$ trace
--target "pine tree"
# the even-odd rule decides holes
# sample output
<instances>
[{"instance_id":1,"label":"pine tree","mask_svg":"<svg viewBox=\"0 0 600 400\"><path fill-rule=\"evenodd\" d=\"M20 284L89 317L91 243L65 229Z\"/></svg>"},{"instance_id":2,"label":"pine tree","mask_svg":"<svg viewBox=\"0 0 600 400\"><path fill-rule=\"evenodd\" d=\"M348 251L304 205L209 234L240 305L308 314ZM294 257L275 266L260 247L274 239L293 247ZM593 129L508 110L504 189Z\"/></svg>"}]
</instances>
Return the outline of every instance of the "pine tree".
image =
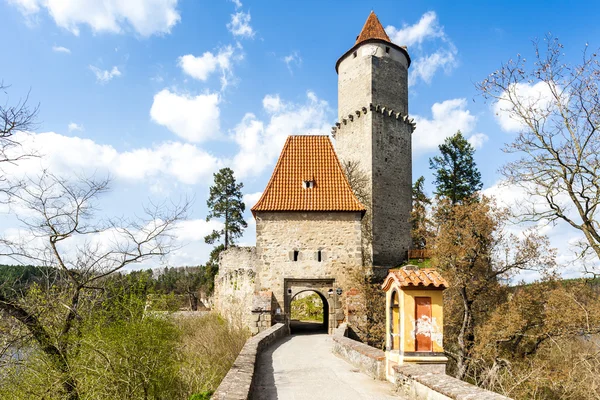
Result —
<instances>
[{"instance_id":1,"label":"pine tree","mask_svg":"<svg viewBox=\"0 0 600 400\"><path fill-rule=\"evenodd\" d=\"M446 139L444 143L439 146L441 155L430 159L430 168L434 170L436 189L435 194L439 196L448 198L453 204L462 203L463 200L472 196L482 188L481 175L473 158L475 150L471 144L465 139L459 130L455 135Z\"/></svg>"},{"instance_id":2,"label":"pine tree","mask_svg":"<svg viewBox=\"0 0 600 400\"><path fill-rule=\"evenodd\" d=\"M209 235L205 236L205 243L212 244L219 240L223 240L223 250L228 249L230 245L234 245L235 239L241 237L243 229L247 227L247 224L243 217L245 209L245 205L242 200L242 193L243 183L236 183L233 171L229 168L223 168L214 174L214 184L210 188L210 195L207 201L209 213L206 218L207 222L213 219L222 219L224 224L222 230L215 230Z\"/></svg>"},{"instance_id":3,"label":"pine tree","mask_svg":"<svg viewBox=\"0 0 600 400\"><path fill-rule=\"evenodd\" d=\"M413 207L411 215L411 234L414 249L426 249L427 238L430 236L431 222L427 215L428 213L427 207L431 205L431 199L429 199L424 190L424 186L425 178L421 175L413 185L412 192L412 203Z\"/></svg>"}]
</instances>

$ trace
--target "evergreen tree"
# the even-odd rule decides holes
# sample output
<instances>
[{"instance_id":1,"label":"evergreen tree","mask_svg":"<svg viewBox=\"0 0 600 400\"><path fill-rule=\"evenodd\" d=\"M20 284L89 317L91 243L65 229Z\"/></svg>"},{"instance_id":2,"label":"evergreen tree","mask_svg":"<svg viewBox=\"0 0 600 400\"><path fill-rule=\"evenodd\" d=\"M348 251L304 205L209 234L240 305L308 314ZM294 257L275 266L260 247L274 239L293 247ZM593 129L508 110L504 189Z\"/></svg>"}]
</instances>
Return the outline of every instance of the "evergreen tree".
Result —
<instances>
[{"instance_id":1,"label":"evergreen tree","mask_svg":"<svg viewBox=\"0 0 600 400\"><path fill-rule=\"evenodd\" d=\"M448 198L454 204L460 203L465 199L470 197L482 188L481 175L477 168L473 157L475 150L471 144L465 139L459 130L455 135L446 139L444 143L439 146L441 155L430 159L430 168L434 170L436 189L435 194L439 196Z\"/></svg>"},{"instance_id":2,"label":"evergreen tree","mask_svg":"<svg viewBox=\"0 0 600 400\"><path fill-rule=\"evenodd\" d=\"M431 222L427 215L428 213L427 207L431 205L431 199L429 199L424 190L424 186L425 178L421 175L413 185L412 192L412 197L411 230L412 241L414 249L426 249L427 238L430 236Z\"/></svg>"},{"instance_id":3,"label":"evergreen tree","mask_svg":"<svg viewBox=\"0 0 600 400\"><path fill-rule=\"evenodd\" d=\"M243 214L245 210L245 205L242 200L242 196L241 189L244 187L242 183L237 184L233 172L230 168L223 168L214 174L214 184L210 188L210 195L207 201L209 213L206 218L207 222L213 219L222 219L224 223L223 229L214 231L205 237L205 243L212 244L219 240L223 239L224 250L234 243L235 239L239 238L242 234L242 230L248 226L243 218Z\"/></svg>"},{"instance_id":4,"label":"evergreen tree","mask_svg":"<svg viewBox=\"0 0 600 400\"><path fill-rule=\"evenodd\" d=\"M218 261L220 252L235 244L235 240L241 236L243 229L247 227L247 223L243 218L243 214L245 210L245 205L242 200L242 196L241 189L244 187L242 183L236 183L233 171L229 168L223 168L214 174L214 183L210 190L210 195L207 201L209 213L206 219L208 222L212 219L222 219L224 223L222 230L215 230L209 235L205 236L205 243L212 244L221 240L223 242L215 246L210 255L210 259L205 266L207 290L211 293L214 286L214 277L218 271Z\"/></svg>"}]
</instances>

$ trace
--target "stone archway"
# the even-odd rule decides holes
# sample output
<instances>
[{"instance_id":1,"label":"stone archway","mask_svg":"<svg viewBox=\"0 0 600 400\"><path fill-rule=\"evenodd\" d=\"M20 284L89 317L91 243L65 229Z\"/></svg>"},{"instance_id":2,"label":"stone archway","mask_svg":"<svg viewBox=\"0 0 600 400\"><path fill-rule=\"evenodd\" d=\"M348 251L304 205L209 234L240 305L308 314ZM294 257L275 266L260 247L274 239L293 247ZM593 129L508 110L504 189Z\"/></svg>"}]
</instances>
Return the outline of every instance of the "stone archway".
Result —
<instances>
[{"instance_id":1,"label":"stone archway","mask_svg":"<svg viewBox=\"0 0 600 400\"><path fill-rule=\"evenodd\" d=\"M319 295L324 306L324 326L326 323L327 332L331 335L343 317L343 311L341 307L341 302L339 301L334 279L294 279L286 278L284 281L285 294L284 311L287 323L291 321L291 301L297 294L308 291L312 291Z\"/></svg>"},{"instance_id":2,"label":"stone archway","mask_svg":"<svg viewBox=\"0 0 600 400\"><path fill-rule=\"evenodd\" d=\"M309 333L328 332L329 322L329 302L324 294L315 290L305 290L297 293L290 300L290 331L292 334L297 333ZM302 294L307 295L315 294L320 299L322 311L322 321L318 322L307 320L297 320L293 314L295 301L302 302L300 298Z\"/></svg>"}]
</instances>

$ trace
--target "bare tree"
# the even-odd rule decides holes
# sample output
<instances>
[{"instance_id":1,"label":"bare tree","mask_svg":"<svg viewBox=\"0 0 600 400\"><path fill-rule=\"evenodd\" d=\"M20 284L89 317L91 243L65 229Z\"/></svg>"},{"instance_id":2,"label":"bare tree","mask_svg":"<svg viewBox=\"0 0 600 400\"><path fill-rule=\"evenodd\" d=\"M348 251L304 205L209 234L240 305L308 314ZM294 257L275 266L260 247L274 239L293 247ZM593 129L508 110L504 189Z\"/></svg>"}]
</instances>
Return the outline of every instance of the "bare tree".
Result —
<instances>
[{"instance_id":1,"label":"bare tree","mask_svg":"<svg viewBox=\"0 0 600 400\"><path fill-rule=\"evenodd\" d=\"M0 310L12 317L25 328L62 379L62 384L66 397L71 400L78 399L77 379L70 371L71 354L77 352L81 327L85 316L83 303L89 300L95 291L101 291L103 278L132 264L167 255L174 247L172 231L176 222L184 218L188 207L187 202L181 206L153 205L144 209L146 215L133 221L123 218L101 221L96 218L98 198L110 188L108 179L80 178L73 183L44 171L38 179L30 180L10 194L15 203L28 210L21 219L26 232L21 242L5 240L5 255L55 270L59 276L58 281L54 286L60 293L55 300L63 303L58 317L50 321L46 319L37 305L29 303L25 298L9 296L0 291Z\"/></svg>"},{"instance_id":2,"label":"bare tree","mask_svg":"<svg viewBox=\"0 0 600 400\"><path fill-rule=\"evenodd\" d=\"M586 44L580 63L570 64L564 62L563 46L556 37L546 36L543 47L537 40L533 45L535 52L533 65L529 65L524 58L519 55L516 60L510 60L477 86L485 99L493 101L498 112L504 113L511 123L521 127L513 142L505 146L504 151L521 157L504 165L502 171L508 183L522 188L527 195L520 212L522 218L531 221L564 221L584 235L581 257L591 252L600 258L600 227L598 223L598 208L600 201L600 180L598 174L600 170L600 94L599 90L600 68L596 52L589 52Z\"/></svg>"},{"instance_id":3,"label":"bare tree","mask_svg":"<svg viewBox=\"0 0 600 400\"><path fill-rule=\"evenodd\" d=\"M8 98L4 104L0 104L0 167L4 163L15 163L20 160L35 155L27 151L19 151L21 144L14 138L18 132L27 131L35 128L39 109L39 105L32 107L29 104L29 93L24 99L20 99L16 104L10 105ZM5 175L0 168L0 192L9 192L15 187L9 185ZM7 94L9 86L0 81L0 92ZM0 197L0 201L4 200Z\"/></svg>"},{"instance_id":4,"label":"bare tree","mask_svg":"<svg viewBox=\"0 0 600 400\"><path fill-rule=\"evenodd\" d=\"M361 167L359 161L345 161L342 166L349 184L354 194L359 201L367 209L361 221L362 239L362 244L363 266L372 267L372 255L371 251L372 239L372 214L371 209L370 182L368 176Z\"/></svg>"}]
</instances>

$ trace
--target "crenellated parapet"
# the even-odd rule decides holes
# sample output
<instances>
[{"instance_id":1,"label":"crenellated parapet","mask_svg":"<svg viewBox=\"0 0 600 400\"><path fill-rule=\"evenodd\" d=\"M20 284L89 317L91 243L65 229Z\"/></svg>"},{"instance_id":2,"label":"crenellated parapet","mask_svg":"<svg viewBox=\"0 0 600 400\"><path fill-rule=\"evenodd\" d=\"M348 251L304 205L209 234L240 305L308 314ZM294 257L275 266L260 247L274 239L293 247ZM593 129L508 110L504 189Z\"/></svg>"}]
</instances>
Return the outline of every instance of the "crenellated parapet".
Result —
<instances>
[{"instance_id":1,"label":"crenellated parapet","mask_svg":"<svg viewBox=\"0 0 600 400\"><path fill-rule=\"evenodd\" d=\"M335 138L337 130L343 126L353 122L369 112L379 113L391 118L402 121L411 127L411 133L413 133L416 128L416 122L406 114L403 114L385 106L370 103L368 108L364 107L349 114L336 123L331 132L333 137Z\"/></svg>"}]
</instances>

